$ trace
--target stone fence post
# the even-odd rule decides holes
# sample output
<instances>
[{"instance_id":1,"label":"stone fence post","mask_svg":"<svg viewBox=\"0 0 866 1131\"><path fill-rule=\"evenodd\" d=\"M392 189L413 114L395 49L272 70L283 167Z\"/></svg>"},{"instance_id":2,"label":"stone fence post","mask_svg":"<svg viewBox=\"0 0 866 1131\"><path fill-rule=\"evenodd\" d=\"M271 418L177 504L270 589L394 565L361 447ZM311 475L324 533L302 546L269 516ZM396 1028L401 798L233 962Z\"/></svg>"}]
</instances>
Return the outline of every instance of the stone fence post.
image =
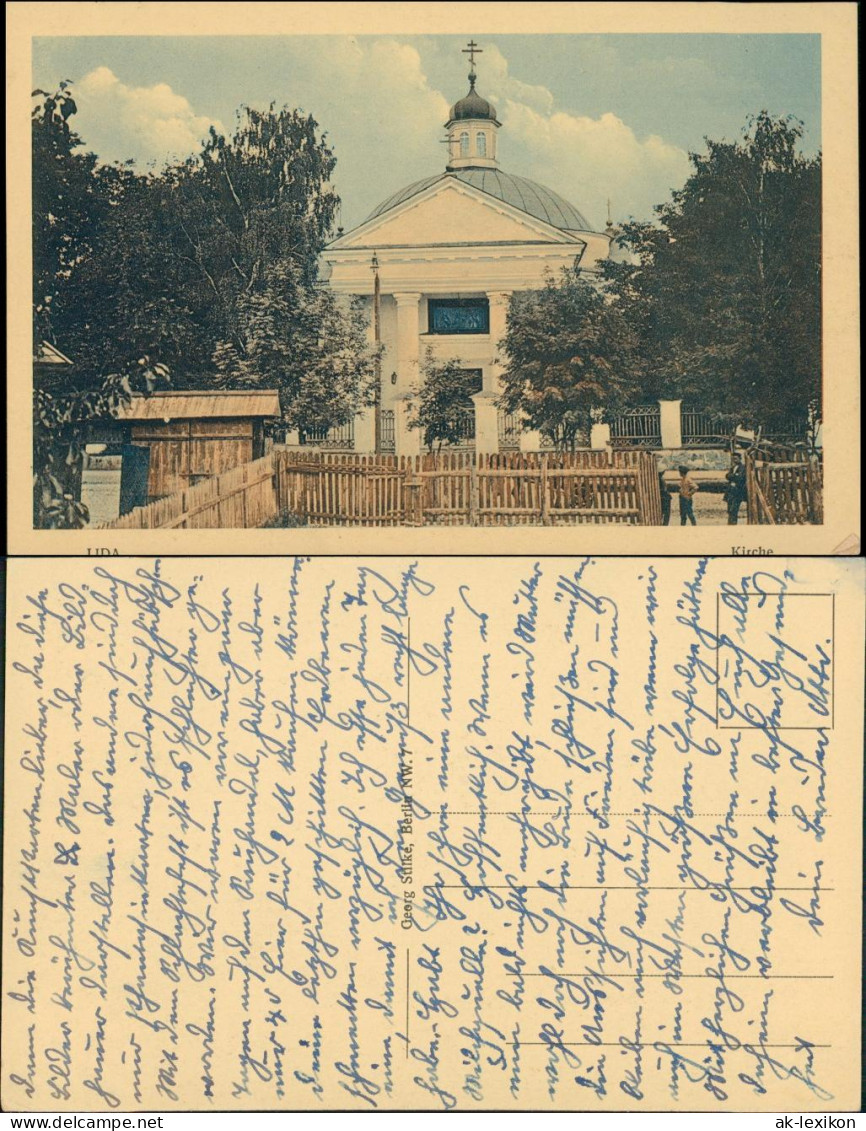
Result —
<instances>
[{"instance_id":1,"label":"stone fence post","mask_svg":"<svg viewBox=\"0 0 866 1131\"><path fill-rule=\"evenodd\" d=\"M682 447L681 400L659 400L660 417L661 448L666 449L678 449Z\"/></svg>"},{"instance_id":2,"label":"stone fence post","mask_svg":"<svg viewBox=\"0 0 866 1131\"><path fill-rule=\"evenodd\" d=\"M594 450L603 450L611 445L611 429L609 423L592 423L590 433L590 447Z\"/></svg>"}]
</instances>

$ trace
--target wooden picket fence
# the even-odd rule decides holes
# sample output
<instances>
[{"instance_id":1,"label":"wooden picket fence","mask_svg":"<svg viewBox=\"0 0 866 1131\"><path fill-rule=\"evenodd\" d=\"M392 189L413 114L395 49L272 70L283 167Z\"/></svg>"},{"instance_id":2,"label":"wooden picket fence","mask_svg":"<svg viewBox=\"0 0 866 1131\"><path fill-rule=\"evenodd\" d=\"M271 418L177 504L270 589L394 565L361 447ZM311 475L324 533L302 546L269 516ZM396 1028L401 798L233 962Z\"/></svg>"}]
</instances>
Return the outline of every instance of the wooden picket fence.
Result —
<instances>
[{"instance_id":1,"label":"wooden picket fence","mask_svg":"<svg viewBox=\"0 0 866 1131\"><path fill-rule=\"evenodd\" d=\"M778 452L767 458L765 453L749 453L745 456L748 518L749 524L819 524L823 522L823 489L821 465L808 457L805 452L789 451L780 458Z\"/></svg>"},{"instance_id":2,"label":"wooden picket fence","mask_svg":"<svg viewBox=\"0 0 866 1131\"><path fill-rule=\"evenodd\" d=\"M655 458L649 453L634 451L598 451L479 454L467 451L409 457L386 455L346 455L275 450L260 459L133 511L103 528L118 529L258 528L285 511L309 526L354 525L366 526L425 525L470 526L565 525L593 523L661 524L661 503Z\"/></svg>"},{"instance_id":3,"label":"wooden picket fence","mask_svg":"<svg viewBox=\"0 0 866 1131\"><path fill-rule=\"evenodd\" d=\"M660 524L661 504L655 459L645 452L497 453L453 452L406 457L379 455L318 455L281 451L276 453L279 506L296 514L308 525L418 526L425 525L473 526L602 523Z\"/></svg>"}]
</instances>

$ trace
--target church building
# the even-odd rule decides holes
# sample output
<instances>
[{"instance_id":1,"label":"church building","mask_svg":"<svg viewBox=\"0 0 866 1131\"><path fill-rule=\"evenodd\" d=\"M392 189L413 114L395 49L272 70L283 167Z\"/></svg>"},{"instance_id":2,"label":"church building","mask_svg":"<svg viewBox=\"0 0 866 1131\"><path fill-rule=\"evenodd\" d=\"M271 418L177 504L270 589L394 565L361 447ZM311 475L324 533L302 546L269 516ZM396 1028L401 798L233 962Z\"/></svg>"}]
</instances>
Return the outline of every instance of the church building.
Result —
<instances>
[{"instance_id":1,"label":"church building","mask_svg":"<svg viewBox=\"0 0 866 1131\"><path fill-rule=\"evenodd\" d=\"M477 92L476 44L470 42L469 92L452 107L446 126L448 160L444 171L408 185L387 197L362 224L334 239L323 252L324 276L332 290L347 296L364 296L369 306L371 337L383 344L380 405L354 420L354 450L361 452L386 451L409 455L421 452L422 430L409 428L412 398L421 378L421 367L428 348L437 362L458 358L478 383L468 413L467 439L479 452L494 452L505 446L537 451L542 440L537 433L518 433L497 408L502 364L496 347L505 334L508 304L513 291L541 289L546 275L577 264L590 279L609 253L613 230L595 232L580 211L557 193L522 176L504 172L499 161L500 127L495 107Z\"/></svg>"}]
</instances>

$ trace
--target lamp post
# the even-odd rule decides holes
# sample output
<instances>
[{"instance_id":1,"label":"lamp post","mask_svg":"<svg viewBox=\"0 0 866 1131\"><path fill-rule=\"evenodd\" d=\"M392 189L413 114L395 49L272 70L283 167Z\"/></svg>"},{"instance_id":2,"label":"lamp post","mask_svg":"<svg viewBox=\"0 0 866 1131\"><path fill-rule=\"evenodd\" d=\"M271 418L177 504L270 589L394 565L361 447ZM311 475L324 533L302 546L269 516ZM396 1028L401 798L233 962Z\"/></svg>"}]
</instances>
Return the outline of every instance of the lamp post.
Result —
<instances>
[{"instance_id":1,"label":"lamp post","mask_svg":"<svg viewBox=\"0 0 866 1131\"><path fill-rule=\"evenodd\" d=\"M374 329L374 338L376 350L375 372L376 376L376 397L374 411L375 441L375 451L379 453L381 432L380 424L381 402L381 357L380 353L381 339L381 328L380 311L381 297L378 255L374 251L371 261L371 268L374 280L373 301Z\"/></svg>"}]
</instances>

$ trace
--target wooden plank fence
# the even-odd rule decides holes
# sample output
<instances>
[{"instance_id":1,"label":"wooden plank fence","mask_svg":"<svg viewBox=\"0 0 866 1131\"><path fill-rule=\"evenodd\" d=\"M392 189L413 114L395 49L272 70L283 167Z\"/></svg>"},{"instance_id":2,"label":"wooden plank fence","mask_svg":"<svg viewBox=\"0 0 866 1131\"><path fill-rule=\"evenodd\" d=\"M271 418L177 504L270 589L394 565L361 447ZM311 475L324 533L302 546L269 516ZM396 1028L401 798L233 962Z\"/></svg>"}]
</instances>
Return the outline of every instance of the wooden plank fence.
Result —
<instances>
[{"instance_id":1,"label":"wooden plank fence","mask_svg":"<svg viewBox=\"0 0 866 1131\"><path fill-rule=\"evenodd\" d=\"M257 528L276 515L278 511L274 479L274 451L265 456L203 481L187 489L135 509L110 523L105 524L99 529L188 529Z\"/></svg>"},{"instance_id":2,"label":"wooden plank fence","mask_svg":"<svg viewBox=\"0 0 866 1131\"><path fill-rule=\"evenodd\" d=\"M310 526L350 525L371 526L413 525L478 526L568 525L587 523L661 524L661 505L656 461L650 453L635 451L597 451L481 454L455 451L417 456L351 455L274 450L262 458L135 511L103 527L115 529L167 528L171 529L260 527L284 511Z\"/></svg>"},{"instance_id":3,"label":"wooden plank fence","mask_svg":"<svg viewBox=\"0 0 866 1131\"><path fill-rule=\"evenodd\" d=\"M822 466L801 453L789 453L796 458L766 460L753 453L748 453L745 458L748 520L750 524L819 524L823 522Z\"/></svg>"}]
</instances>

